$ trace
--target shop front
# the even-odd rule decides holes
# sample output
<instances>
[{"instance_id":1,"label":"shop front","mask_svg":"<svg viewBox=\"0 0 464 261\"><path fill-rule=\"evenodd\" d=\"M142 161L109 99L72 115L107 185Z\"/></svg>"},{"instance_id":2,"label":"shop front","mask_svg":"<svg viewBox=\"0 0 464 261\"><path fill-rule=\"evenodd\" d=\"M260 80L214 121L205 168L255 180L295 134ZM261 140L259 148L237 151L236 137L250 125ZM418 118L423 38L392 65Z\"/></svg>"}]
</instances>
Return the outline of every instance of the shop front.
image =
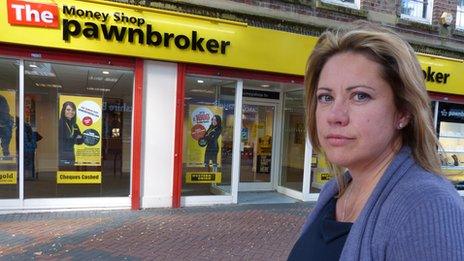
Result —
<instances>
[{"instance_id":1,"label":"shop front","mask_svg":"<svg viewBox=\"0 0 464 261\"><path fill-rule=\"evenodd\" d=\"M253 27L241 23L96 0L54 1L29 1L9 0L0 10L0 80L0 143L0 210L15 210L82 208L128 208L171 207L238 202L238 193L248 191L274 191L304 201L316 200L321 187L331 178L323 157L313 153L305 133L303 76L306 60L318 38ZM434 105L435 121L444 148L443 167L458 189L463 189L461 167L464 155L459 145L464 133L460 126L464 122L463 97L459 87L463 61L420 55L421 62Z\"/></svg>"},{"instance_id":2,"label":"shop front","mask_svg":"<svg viewBox=\"0 0 464 261\"><path fill-rule=\"evenodd\" d=\"M31 1L9 0L1 10L0 63L2 117L0 201L1 209L105 208L127 208L154 207L237 202L237 191L276 190L305 200L304 176L310 179L304 167L310 158L304 133L302 86L305 59L317 38L247 26L242 23L176 13L103 1Z\"/></svg>"}]
</instances>

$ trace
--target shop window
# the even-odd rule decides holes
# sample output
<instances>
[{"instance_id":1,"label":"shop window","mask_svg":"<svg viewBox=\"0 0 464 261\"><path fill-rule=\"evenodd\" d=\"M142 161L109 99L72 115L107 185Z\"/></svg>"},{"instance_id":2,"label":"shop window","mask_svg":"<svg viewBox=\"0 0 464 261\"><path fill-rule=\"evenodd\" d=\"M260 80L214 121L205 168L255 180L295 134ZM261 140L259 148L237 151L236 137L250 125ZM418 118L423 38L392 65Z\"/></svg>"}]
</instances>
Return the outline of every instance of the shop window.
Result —
<instances>
[{"instance_id":1,"label":"shop window","mask_svg":"<svg viewBox=\"0 0 464 261\"><path fill-rule=\"evenodd\" d=\"M18 138L19 132L19 128L17 119L19 112L18 108L19 102L19 81L19 60L5 59L0 58L0 199L19 198L18 190L19 184L19 173L18 169L19 157L19 142Z\"/></svg>"},{"instance_id":2,"label":"shop window","mask_svg":"<svg viewBox=\"0 0 464 261\"><path fill-rule=\"evenodd\" d=\"M304 162L306 136L305 125L305 112L303 100L304 95L302 89L299 90L289 91L284 94L284 113L283 117L284 121L283 125L282 158L281 172L280 185L301 192L303 184Z\"/></svg>"},{"instance_id":3,"label":"shop window","mask_svg":"<svg viewBox=\"0 0 464 261\"><path fill-rule=\"evenodd\" d=\"M183 144L183 167L182 196L201 195L230 195L231 191L232 148L233 140L235 89L237 81L225 79L212 78L190 75L186 77L185 94L185 110Z\"/></svg>"},{"instance_id":4,"label":"shop window","mask_svg":"<svg viewBox=\"0 0 464 261\"><path fill-rule=\"evenodd\" d=\"M322 0L322 2L331 4L338 5L350 8L359 9L360 9L360 0Z\"/></svg>"},{"instance_id":5,"label":"shop window","mask_svg":"<svg viewBox=\"0 0 464 261\"><path fill-rule=\"evenodd\" d=\"M130 190L130 163L132 111L132 94L134 78L133 71L128 69L98 67L70 64L29 61L25 61L24 78L25 93L24 104L25 133L24 137L25 149L24 168L25 186L24 192L26 198L129 196ZM32 130L33 136L28 133L28 129Z\"/></svg>"},{"instance_id":6,"label":"shop window","mask_svg":"<svg viewBox=\"0 0 464 261\"><path fill-rule=\"evenodd\" d=\"M459 0L458 2L456 16L456 27L457 29L464 30L464 0Z\"/></svg>"},{"instance_id":7,"label":"shop window","mask_svg":"<svg viewBox=\"0 0 464 261\"><path fill-rule=\"evenodd\" d=\"M442 169L447 178L453 183L458 190L464 190L464 105L458 104L439 102L438 108L437 125L437 131L439 136L439 140L443 148L443 151L439 151Z\"/></svg>"},{"instance_id":8,"label":"shop window","mask_svg":"<svg viewBox=\"0 0 464 261\"><path fill-rule=\"evenodd\" d=\"M418 22L431 24L433 4L433 0L401 0L401 18L409 20L417 21Z\"/></svg>"}]
</instances>

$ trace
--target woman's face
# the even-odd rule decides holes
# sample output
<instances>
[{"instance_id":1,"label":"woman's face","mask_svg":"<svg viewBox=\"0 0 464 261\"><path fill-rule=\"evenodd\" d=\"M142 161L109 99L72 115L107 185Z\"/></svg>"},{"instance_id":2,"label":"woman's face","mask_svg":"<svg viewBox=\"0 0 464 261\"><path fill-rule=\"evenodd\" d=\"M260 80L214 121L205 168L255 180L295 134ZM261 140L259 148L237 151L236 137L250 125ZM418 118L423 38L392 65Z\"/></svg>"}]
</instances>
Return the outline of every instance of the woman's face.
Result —
<instances>
[{"instance_id":1,"label":"woman's face","mask_svg":"<svg viewBox=\"0 0 464 261\"><path fill-rule=\"evenodd\" d=\"M212 124L213 126L217 126L218 122L217 123L217 119L218 118L214 117L212 119Z\"/></svg>"},{"instance_id":2,"label":"woman's face","mask_svg":"<svg viewBox=\"0 0 464 261\"><path fill-rule=\"evenodd\" d=\"M316 119L318 139L329 160L337 165L351 169L362 168L393 151L393 142L399 137L397 127L399 122L407 123L406 118L399 114L395 106L393 92L390 86L381 78L379 73L380 65L359 54L349 53L343 53L334 56L327 61L321 72L316 92L317 98Z\"/></svg>"},{"instance_id":3,"label":"woman's face","mask_svg":"<svg viewBox=\"0 0 464 261\"><path fill-rule=\"evenodd\" d=\"M73 108L71 106L67 105L65 109L65 117L69 120L70 120L75 116L75 112Z\"/></svg>"}]
</instances>

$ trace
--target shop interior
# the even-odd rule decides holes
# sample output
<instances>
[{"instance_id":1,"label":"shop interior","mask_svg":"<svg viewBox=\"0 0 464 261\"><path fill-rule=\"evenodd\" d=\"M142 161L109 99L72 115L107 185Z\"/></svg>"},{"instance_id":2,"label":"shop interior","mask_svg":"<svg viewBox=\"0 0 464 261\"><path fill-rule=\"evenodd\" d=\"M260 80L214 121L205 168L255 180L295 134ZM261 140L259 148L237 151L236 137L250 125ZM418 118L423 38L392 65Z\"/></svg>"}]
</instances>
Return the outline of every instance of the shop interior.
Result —
<instances>
[{"instance_id":1,"label":"shop interior","mask_svg":"<svg viewBox=\"0 0 464 261\"><path fill-rule=\"evenodd\" d=\"M287 84L274 82L253 80L244 80L243 84L242 109L240 148L240 164L239 191L266 190L276 190L276 186L281 186L298 191L302 190L305 142L303 95L302 86L297 84ZM233 150L234 114L236 80L194 75L188 75L186 79L185 93L183 173L182 196L215 195L230 195L231 191L232 155ZM212 118L217 112L221 115L222 130L219 141L220 145L217 152L217 169L213 168L214 162L206 158L207 149L201 146L201 138L210 128L211 122L207 120L203 123L197 120L199 114L206 115L205 119ZM192 181L190 177L193 174L215 172L220 172L221 180L212 180ZM276 151L279 147L281 152Z\"/></svg>"}]
</instances>

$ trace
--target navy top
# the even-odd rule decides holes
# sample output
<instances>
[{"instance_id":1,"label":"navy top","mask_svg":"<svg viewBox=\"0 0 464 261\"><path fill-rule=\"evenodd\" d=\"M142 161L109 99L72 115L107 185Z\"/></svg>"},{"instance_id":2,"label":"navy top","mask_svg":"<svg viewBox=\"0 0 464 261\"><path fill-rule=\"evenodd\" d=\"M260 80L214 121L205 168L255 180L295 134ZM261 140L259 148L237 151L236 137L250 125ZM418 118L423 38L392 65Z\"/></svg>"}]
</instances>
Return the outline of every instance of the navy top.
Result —
<instances>
[{"instance_id":1,"label":"navy top","mask_svg":"<svg viewBox=\"0 0 464 261\"><path fill-rule=\"evenodd\" d=\"M337 198L332 198L324 207L321 211L320 214L302 235L295 244L288 258L289 261L302 260L322 260L326 261L333 260L339 260L343 248L353 223L343 222L336 221L335 215Z\"/></svg>"}]
</instances>

